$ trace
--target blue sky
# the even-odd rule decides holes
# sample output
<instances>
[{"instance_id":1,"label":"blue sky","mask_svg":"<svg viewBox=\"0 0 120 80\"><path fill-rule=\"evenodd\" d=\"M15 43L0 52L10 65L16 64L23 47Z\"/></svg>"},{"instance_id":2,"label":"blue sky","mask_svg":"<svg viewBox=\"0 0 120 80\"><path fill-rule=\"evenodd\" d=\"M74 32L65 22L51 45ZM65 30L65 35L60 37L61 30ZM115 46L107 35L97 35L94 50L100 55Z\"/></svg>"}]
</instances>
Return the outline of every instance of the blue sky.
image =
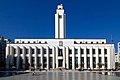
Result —
<instances>
[{"instance_id":1,"label":"blue sky","mask_svg":"<svg viewBox=\"0 0 120 80\"><path fill-rule=\"evenodd\" d=\"M116 47L119 40L120 42L120 0L0 0L0 35L4 36L6 38L13 40L16 38L54 38L54 15L56 12L57 5L62 3L64 7L67 19L66 28L67 28L66 33L67 38L106 38L108 43L110 40L112 34L112 36Z\"/></svg>"}]
</instances>

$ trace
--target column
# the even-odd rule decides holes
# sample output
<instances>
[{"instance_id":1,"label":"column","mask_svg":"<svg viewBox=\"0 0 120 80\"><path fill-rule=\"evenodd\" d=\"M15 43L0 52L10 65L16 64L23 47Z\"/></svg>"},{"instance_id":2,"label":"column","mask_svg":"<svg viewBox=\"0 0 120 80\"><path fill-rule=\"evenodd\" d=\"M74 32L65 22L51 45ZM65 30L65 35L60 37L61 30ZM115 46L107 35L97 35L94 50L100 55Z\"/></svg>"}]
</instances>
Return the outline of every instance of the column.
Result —
<instances>
[{"instance_id":1,"label":"column","mask_svg":"<svg viewBox=\"0 0 120 80\"><path fill-rule=\"evenodd\" d=\"M38 66L37 61L37 55L38 57L37 51L37 47L33 48L35 49L34 52L35 50L34 54L35 52L35 66L34 66L36 70Z\"/></svg>"},{"instance_id":2,"label":"column","mask_svg":"<svg viewBox=\"0 0 120 80\"><path fill-rule=\"evenodd\" d=\"M9 58L10 54L10 46L7 46L6 49L6 69L9 69L9 65L10 57Z\"/></svg>"},{"instance_id":3,"label":"column","mask_svg":"<svg viewBox=\"0 0 120 80\"><path fill-rule=\"evenodd\" d=\"M66 68L69 69L69 49L70 48L66 47Z\"/></svg>"},{"instance_id":4,"label":"column","mask_svg":"<svg viewBox=\"0 0 120 80\"><path fill-rule=\"evenodd\" d=\"M66 55L66 50L64 46L63 49L63 68L67 67L66 66L66 57L65 59Z\"/></svg>"},{"instance_id":5,"label":"column","mask_svg":"<svg viewBox=\"0 0 120 80\"><path fill-rule=\"evenodd\" d=\"M55 69L55 47L52 48L53 58L53 69Z\"/></svg>"},{"instance_id":6,"label":"column","mask_svg":"<svg viewBox=\"0 0 120 80\"><path fill-rule=\"evenodd\" d=\"M22 49L23 53L22 51L23 55L22 54L23 63L22 63L24 70L25 68L26 60L26 56L25 49L27 48L23 47L23 51Z\"/></svg>"},{"instance_id":7,"label":"column","mask_svg":"<svg viewBox=\"0 0 120 80\"><path fill-rule=\"evenodd\" d=\"M58 47L56 47L56 68L58 68Z\"/></svg>"},{"instance_id":8,"label":"column","mask_svg":"<svg viewBox=\"0 0 120 80\"><path fill-rule=\"evenodd\" d=\"M46 48L47 54L47 69L49 69L49 47Z\"/></svg>"},{"instance_id":9,"label":"column","mask_svg":"<svg viewBox=\"0 0 120 80\"><path fill-rule=\"evenodd\" d=\"M43 55L44 57L43 52L43 47L40 47L41 51L40 54L41 52L41 69L43 69Z\"/></svg>"},{"instance_id":10,"label":"column","mask_svg":"<svg viewBox=\"0 0 120 80\"><path fill-rule=\"evenodd\" d=\"M102 65L103 63L102 68L103 69L105 69L105 59L104 48L101 49L102 59Z\"/></svg>"},{"instance_id":11,"label":"column","mask_svg":"<svg viewBox=\"0 0 120 80\"><path fill-rule=\"evenodd\" d=\"M115 69L115 53L114 44L111 44L111 63L112 61L111 65L112 68ZM113 59L114 60L112 60L112 59Z\"/></svg>"},{"instance_id":12,"label":"column","mask_svg":"<svg viewBox=\"0 0 120 80\"><path fill-rule=\"evenodd\" d=\"M87 69L87 58L86 47L84 47L84 69Z\"/></svg>"},{"instance_id":13,"label":"column","mask_svg":"<svg viewBox=\"0 0 120 80\"><path fill-rule=\"evenodd\" d=\"M75 69L75 51L73 46L72 49L72 69Z\"/></svg>"},{"instance_id":14,"label":"column","mask_svg":"<svg viewBox=\"0 0 120 80\"><path fill-rule=\"evenodd\" d=\"M78 66L80 69L81 65L81 58L80 47L78 49Z\"/></svg>"},{"instance_id":15,"label":"column","mask_svg":"<svg viewBox=\"0 0 120 80\"><path fill-rule=\"evenodd\" d=\"M13 47L11 45L10 48L10 65L13 65L14 57L13 51Z\"/></svg>"},{"instance_id":16,"label":"column","mask_svg":"<svg viewBox=\"0 0 120 80\"><path fill-rule=\"evenodd\" d=\"M16 66L17 70L18 70L20 66L20 52L19 47L16 48L17 58Z\"/></svg>"},{"instance_id":17,"label":"column","mask_svg":"<svg viewBox=\"0 0 120 80\"><path fill-rule=\"evenodd\" d=\"M99 59L98 48L99 50L98 46L95 51L97 52L95 52L96 54L96 67L98 70L99 66L98 67Z\"/></svg>"},{"instance_id":18,"label":"column","mask_svg":"<svg viewBox=\"0 0 120 80\"><path fill-rule=\"evenodd\" d=\"M28 56L29 60L28 58L29 62L28 60L30 66L29 67L31 70L31 48L30 46L28 50L29 54L29 58Z\"/></svg>"},{"instance_id":19,"label":"column","mask_svg":"<svg viewBox=\"0 0 120 80\"><path fill-rule=\"evenodd\" d=\"M108 49L107 60L107 68L110 69L111 69L111 63L110 65L111 61L111 48Z\"/></svg>"},{"instance_id":20,"label":"column","mask_svg":"<svg viewBox=\"0 0 120 80\"><path fill-rule=\"evenodd\" d=\"M90 48L90 68L93 69L93 57L92 48Z\"/></svg>"}]
</instances>

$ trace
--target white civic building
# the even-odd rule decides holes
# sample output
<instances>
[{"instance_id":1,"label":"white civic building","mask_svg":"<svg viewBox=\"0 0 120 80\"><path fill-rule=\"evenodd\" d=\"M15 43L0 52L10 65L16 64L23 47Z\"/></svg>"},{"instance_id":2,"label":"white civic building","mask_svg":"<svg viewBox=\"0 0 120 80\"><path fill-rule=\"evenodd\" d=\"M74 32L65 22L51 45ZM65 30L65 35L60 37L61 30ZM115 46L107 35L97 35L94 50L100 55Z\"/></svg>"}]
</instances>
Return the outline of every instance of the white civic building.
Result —
<instances>
[{"instance_id":1,"label":"white civic building","mask_svg":"<svg viewBox=\"0 0 120 80\"><path fill-rule=\"evenodd\" d=\"M36 68L40 67L43 69L50 69L61 68L72 69L76 69L80 66L81 67L84 69L99 69L97 68L106 69L111 69L115 68L115 61L114 52L115 54L114 48L114 44L108 44L106 43L106 39L66 39L66 16L64 13L64 9L62 4L60 5L58 5L57 8L55 16L55 39L15 39L15 42L13 43L8 43L6 49L6 68L9 69L10 69L13 64L15 66L17 70L26 69L28 69L28 67L32 67ZM99 65L102 64L102 66Z\"/></svg>"}]
</instances>

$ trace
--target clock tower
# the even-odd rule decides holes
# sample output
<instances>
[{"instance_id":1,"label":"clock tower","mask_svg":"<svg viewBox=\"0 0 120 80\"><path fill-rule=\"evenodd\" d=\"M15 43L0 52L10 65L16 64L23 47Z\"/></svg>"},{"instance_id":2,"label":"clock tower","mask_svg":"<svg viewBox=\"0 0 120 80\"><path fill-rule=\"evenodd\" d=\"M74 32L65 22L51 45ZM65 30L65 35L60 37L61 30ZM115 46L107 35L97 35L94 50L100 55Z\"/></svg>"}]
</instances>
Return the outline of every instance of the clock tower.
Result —
<instances>
[{"instance_id":1,"label":"clock tower","mask_svg":"<svg viewBox=\"0 0 120 80\"><path fill-rule=\"evenodd\" d=\"M60 39L64 39L66 36L66 31L65 33L66 29L66 15L64 13L63 5L61 4L57 6L57 8L55 16L55 38Z\"/></svg>"}]
</instances>

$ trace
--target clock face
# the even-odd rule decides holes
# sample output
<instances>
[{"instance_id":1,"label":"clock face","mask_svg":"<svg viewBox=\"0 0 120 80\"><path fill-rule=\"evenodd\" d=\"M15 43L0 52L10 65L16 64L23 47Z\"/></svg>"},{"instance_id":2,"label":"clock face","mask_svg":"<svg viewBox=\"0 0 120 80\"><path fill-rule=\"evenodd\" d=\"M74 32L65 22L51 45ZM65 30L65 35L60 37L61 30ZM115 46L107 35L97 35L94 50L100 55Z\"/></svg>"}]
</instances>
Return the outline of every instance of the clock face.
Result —
<instances>
[{"instance_id":1,"label":"clock face","mask_svg":"<svg viewBox=\"0 0 120 80\"><path fill-rule=\"evenodd\" d=\"M63 46L63 42L61 41L59 41L59 46Z\"/></svg>"}]
</instances>

